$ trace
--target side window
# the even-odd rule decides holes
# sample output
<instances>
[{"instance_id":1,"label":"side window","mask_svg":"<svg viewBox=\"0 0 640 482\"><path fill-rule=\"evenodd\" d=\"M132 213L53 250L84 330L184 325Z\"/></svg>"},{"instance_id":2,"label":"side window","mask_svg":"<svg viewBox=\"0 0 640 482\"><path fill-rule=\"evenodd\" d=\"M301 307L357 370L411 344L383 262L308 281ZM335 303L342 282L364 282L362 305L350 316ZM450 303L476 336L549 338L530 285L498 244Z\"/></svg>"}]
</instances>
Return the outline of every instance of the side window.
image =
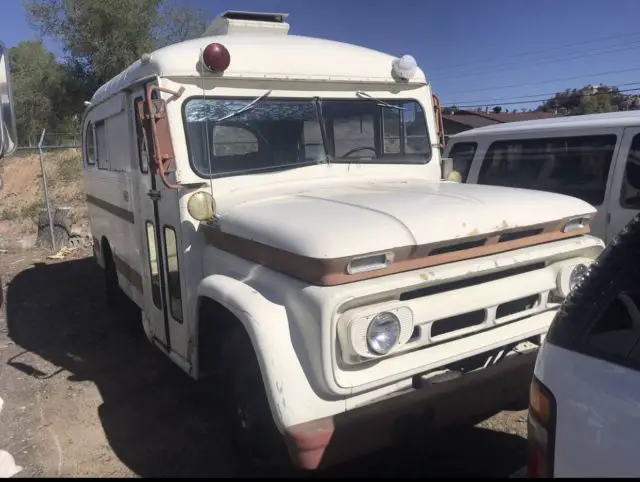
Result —
<instances>
[{"instance_id":1,"label":"side window","mask_svg":"<svg viewBox=\"0 0 640 482\"><path fill-rule=\"evenodd\" d=\"M576 197L596 206L600 205L604 199L610 166L617 139L617 135L611 135L525 139L493 142L487 151L480 173L478 183L549 191Z\"/></svg>"},{"instance_id":2,"label":"side window","mask_svg":"<svg viewBox=\"0 0 640 482\"><path fill-rule=\"evenodd\" d=\"M640 338L640 292L638 284L633 285L622 291L618 295L601 314L592 327L587 340L589 347L603 353L617 357L624 358L631 356L640 362L637 352L634 357L632 351Z\"/></svg>"},{"instance_id":3,"label":"side window","mask_svg":"<svg viewBox=\"0 0 640 482\"><path fill-rule=\"evenodd\" d=\"M462 178L462 182L466 182L469 170L470 170L471 164L477 148L477 143L473 142L461 142L454 144L447 156L453 159L453 166L454 170L460 173Z\"/></svg>"},{"instance_id":4,"label":"side window","mask_svg":"<svg viewBox=\"0 0 640 482\"><path fill-rule=\"evenodd\" d=\"M107 136L106 130L106 126L104 121L100 121L95 123L95 132L96 146L98 168L102 169L108 169L109 167Z\"/></svg>"},{"instance_id":5,"label":"side window","mask_svg":"<svg viewBox=\"0 0 640 482\"><path fill-rule=\"evenodd\" d=\"M95 165L96 159L96 147L94 133L94 127L92 122L88 122L86 127L85 134L85 154L88 165Z\"/></svg>"},{"instance_id":6,"label":"side window","mask_svg":"<svg viewBox=\"0 0 640 482\"><path fill-rule=\"evenodd\" d=\"M149 160L149 156L146 136L142 127L139 114L142 110L144 105L144 101L142 97L137 97L134 102L134 110L136 135L138 150L139 167L141 172L145 174L148 173Z\"/></svg>"},{"instance_id":7,"label":"side window","mask_svg":"<svg viewBox=\"0 0 640 482\"><path fill-rule=\"evenodd\" d=\"M177 239L175 231L172 227L165 226L164 233L167 273L167 278L170 312L175 320L182 322L182 306L180 276L177 243Z\"/></svg>"},{"instance_id":8,"label":"side window","mask_svg":"<svg viewBox=\"0 0 640 482\"><path fill-rule=\"evenodd\" d=\"M402 112L404 127L405 125L406 154L425 154L430 155L431 150L425 117L422 107L416 101L404 103Z\"/></svg>"},{"instance_id":9,"label":"side window","mask_svg":"<svg viewBox=\"0 0 640 482\"><path fill-rule=\"evenodd\" d=\"M162 309L161 294L160 275L158 259L158 254L156 238L154 225L150 222L146 222L146 230L148 249L150 274L151 278L152 297L154 304L158 309Z\"/></svg>"},{"instance_id":10,"label":"side window","mask_svg":"<svg viewBox=\"0 0 640 482\"><path fill-rule=\"evenodd\" d=\"M620 203L622 207L632 209L640 209L640 133L632 139L625 167L625 171L621 189Z\"/></svg>"}]
</instances>

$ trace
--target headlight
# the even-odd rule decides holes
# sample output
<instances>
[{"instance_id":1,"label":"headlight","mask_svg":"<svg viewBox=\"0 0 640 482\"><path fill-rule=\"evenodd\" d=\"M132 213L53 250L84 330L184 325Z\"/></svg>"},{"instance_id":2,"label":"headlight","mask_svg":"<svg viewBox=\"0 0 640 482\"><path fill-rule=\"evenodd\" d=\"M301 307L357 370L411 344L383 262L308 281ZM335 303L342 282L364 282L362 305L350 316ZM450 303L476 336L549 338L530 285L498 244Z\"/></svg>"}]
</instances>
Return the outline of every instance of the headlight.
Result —
<instances>
[{"instance_id":1,"label":"headlight","mask_svg":"<svg viewBox=\"0 0 640 482\"><path fill-rule=\"evenodd\" d=\"M371 351L379 355L384 355L390 352L397 343L399 339L401 331L401 325L397 316L388 312L381 312L373 318L367 330L367 343Z\"/></svg>"},{"instance_id":2,"label":"headlight","mask_svg":"<svg viewBox=\"0 0 640 482\"><path fill-rule=\"evenodd\" d=\"M588 266L582 263L572 264L562 267L558 273L556 294L563 298L567 297L569 294L575 287L586 273L588 270Z\"/></svg>"}]
</instances>

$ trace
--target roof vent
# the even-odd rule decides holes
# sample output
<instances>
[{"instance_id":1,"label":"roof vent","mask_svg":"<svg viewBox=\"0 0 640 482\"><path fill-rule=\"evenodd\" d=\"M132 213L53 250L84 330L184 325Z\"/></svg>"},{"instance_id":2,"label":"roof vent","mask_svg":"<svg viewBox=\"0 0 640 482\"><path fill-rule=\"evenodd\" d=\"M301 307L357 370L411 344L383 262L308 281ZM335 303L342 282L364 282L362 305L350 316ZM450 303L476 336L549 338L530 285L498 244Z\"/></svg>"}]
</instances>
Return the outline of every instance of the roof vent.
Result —
<instances>
[{"instance_id":1,"label":"roof vent","mask_svg":"<svg viewBox=\"0 0 640 482\"><path fill-rule=\"evenodd\" d=\"M203 37L219 35L232 35L249 33L274 34L287 35L289 28L289 24L285 21L288 16L286 13L277 13L234 11L226 11L215 18L206 30Z\"/></svg>"}]
</instances>

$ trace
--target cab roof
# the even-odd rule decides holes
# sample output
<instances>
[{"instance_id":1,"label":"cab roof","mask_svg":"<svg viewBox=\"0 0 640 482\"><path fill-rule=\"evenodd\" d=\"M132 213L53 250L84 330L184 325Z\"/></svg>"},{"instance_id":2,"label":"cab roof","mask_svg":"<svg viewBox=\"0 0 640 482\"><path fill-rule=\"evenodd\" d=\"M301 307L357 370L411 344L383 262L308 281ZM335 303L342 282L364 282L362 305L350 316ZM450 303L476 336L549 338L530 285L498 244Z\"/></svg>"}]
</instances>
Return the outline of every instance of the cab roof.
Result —
<instances>
[{"instance_id":1,"label":"cab roof","mask_svg":"<svg viewBox=\"0 0 640 482\"><path fill-rule=\"evenodd\" d=\"M159 49L137 61L99 88L91 99L92 104L96 104L145 78L153 76L181 78L188 77L214 77L210 72L201 73L200 60L201 53L207 45L215 42L224 45L230 53L231 61L228 69L221 76L225 78L248 79L267 79L336 82L381 83L399 84L398 80L392 75L392 62L397 57L360 46L323 39L283 34L263 33L259 32L208 36L175 44ZM426 84L425 74L419 68L408 84Z\"/></svg>"}]
</instances>

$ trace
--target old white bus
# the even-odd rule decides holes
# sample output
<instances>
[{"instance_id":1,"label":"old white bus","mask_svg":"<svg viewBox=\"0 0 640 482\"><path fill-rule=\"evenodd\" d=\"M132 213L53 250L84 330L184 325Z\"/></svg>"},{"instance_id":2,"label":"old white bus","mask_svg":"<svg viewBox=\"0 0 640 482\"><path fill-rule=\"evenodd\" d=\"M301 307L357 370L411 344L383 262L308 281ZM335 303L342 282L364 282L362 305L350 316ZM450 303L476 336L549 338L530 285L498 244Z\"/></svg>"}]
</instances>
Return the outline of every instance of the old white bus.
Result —
<instances>
[{"instance_id":1,"label":"old white bus","mask_svg":"<svg viewBox=\"0 0 640 482\"><path fill-rule=\"evenodd\" d=\"M290 35L284 14L227 12L215 19L205 36L148 53L96 91L84 116L84 177L97 261L104 269L109 302L118 306L123 294L135 303L148 338L191 376L209 385L222 396L236 445L256 463L292 462L311 470L383 447L411 428L442 426L499 410L526 398L536 351L558 307L577 278L602 250L603 242L587 233L594 208L579 199L555 194L442 181L439 128L431 86L411 56L398 57L344 43Z\"/></svg>"}]
</instances>

